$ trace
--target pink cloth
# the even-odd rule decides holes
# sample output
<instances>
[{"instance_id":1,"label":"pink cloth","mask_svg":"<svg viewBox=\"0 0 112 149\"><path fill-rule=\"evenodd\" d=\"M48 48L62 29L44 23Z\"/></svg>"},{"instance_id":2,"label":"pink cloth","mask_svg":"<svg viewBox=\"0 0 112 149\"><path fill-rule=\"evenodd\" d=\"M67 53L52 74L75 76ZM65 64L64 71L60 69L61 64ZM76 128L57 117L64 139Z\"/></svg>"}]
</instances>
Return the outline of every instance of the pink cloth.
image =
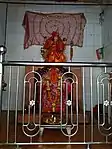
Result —
<instances>
[{"instance_id":1,"label":"pink cloth","mask_svg":"<svg viewBox=\"0 0 112 149\"><path fill-rule=\"evenodd\" d=\"M46 14L34 12L31 12L27 11L24 16L23 23L23 25L25 30L24 43L24 49L26 49L30 46L35 45L43 45L46 36L48 38L50 37L52 32L55 31L57 31L62 39L65 38L67 39L67 42L68 46L71 42L72 40L73 44L73 45L81 47L83 46L83 40L84 28L86 24L86 20L84 14L82 13L68 14L70 13L50 13Z\"/></svg>"}]
</instances>

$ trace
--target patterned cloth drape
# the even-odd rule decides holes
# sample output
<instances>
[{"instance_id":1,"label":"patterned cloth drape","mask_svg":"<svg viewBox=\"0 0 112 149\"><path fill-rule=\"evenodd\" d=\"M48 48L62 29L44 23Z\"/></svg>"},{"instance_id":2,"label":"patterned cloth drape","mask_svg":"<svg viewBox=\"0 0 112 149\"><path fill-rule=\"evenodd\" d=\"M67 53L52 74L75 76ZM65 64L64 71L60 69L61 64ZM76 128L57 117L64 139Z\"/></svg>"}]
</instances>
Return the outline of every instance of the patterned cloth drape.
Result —
<instances>
[{"instance_id":1,"label":"patterned cloth drape","mask_svg":"<svg viewBox=\"0 0 112 149\"><path fill-rule=\"evenodd\" d=\"M65 38L67 39L67 44L69 45L72 41L73 43L73 45L81 47L83 46L83 40L84 28L86 24L86 19L83 13L76 13L72 14L66 13L42 13L32 12L26 11L25 16L24 14L23 25L25 30L24 43L24 49L26 49L30 46L35 45L43 45L46 36L48 39L53 31L57 31L62 39Z\"/></svg>"}]
</instances>

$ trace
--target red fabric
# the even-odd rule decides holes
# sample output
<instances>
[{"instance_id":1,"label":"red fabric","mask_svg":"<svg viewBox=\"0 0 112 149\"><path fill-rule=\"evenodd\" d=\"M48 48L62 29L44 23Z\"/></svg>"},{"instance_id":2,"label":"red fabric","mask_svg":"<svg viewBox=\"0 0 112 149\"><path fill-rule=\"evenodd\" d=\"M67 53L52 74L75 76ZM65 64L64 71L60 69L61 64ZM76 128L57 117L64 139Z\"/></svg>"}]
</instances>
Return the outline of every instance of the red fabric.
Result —
<instances>
[{"instance_id":1,"label":"red fabric","mask_svg":"<svg viewBox=\"0 0 112 149\"><path fill-rule=\"evenodd\" d=\"M27 44L29 41L30 36L29 31L30 31L29 26L28 15L25 14L23 22L23 25L25 30L24 43L24 48L28 47L27 46ZM31 45L30 43L29 46Z\"/></svg>"},{"instance_id":2,"label":"red fabric","mask_svg":"<svg viewBox=\"0 0 112 149\"><path fill-rule=\"evenodd\" d=\"M57 73L59 73L55 67L53 69L53 66L50 70L50 79L52 83L54 83L58 82L58 80L59 74Z\"/></svg>"},{"instance_id":3,"label":"red fabric","mask_svg":"<svg viewBox=\"0 0 112 149\"><path fill-rule=\"evenodd\" d=\"M51 13L47 14L33 12L29 12L27 11L24 16L23 22L24 30L25 28L24 45L24 49L27 49L29 46L34 45L43 45L46 36L48 38L50 37L52 32L53 32L53 36L57 33L55 32L56 30L61 38L61 39L66 38L67 40L67 44L69 45L71 41L73 41L73 45L81 47L83 46L83 34L86 21L84 14L82 13L71 14L67 13Z\"/></svg>"},{"instance_id":4,"label":"red fabric","mask_svg":"<svg viewBox=\"0 0 112 149\"><path fill-rule=\"evenodd\" d=\"M52 37L58 36L58 33L54 31L52 33Z\"/></svg>"},{"instance_id":5,"label":"red fabric","mask_svg":"<svg viewBox=\"0 0 112 149\"><path fill-rule=\"evenodd\" d=\"M96 105L93 109L94 114L96 112L98 112L98 105Z\"/></svg>"},{"instance_id":6,"label":"red fabric","mask_svg":"<svg viewBox=\"0 0 112 149\"><path fill-rule=\"evenodd\" d=\"M53 40L54 42L54 37L57 36L58 36L58 42L57 40L55 44L56 46L56 51L59 51L64 50L65 45L64 44L62 40L59 36L57 32L52 32L52 36L46 40L44 46L43 47L44 49L48 49L52 48L52 47L54 43Z\"/></svg>"}]
</instances>

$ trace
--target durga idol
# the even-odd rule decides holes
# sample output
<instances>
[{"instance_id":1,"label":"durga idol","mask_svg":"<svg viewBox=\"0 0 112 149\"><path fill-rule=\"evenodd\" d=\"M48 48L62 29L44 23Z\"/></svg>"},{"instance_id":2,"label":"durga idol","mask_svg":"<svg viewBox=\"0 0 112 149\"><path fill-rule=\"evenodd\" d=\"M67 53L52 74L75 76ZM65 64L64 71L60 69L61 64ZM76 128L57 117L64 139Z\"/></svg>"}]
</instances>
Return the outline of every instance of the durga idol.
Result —
<instances>
[{"instance_id":1,"label":"durga idol","mask_svg":"<svg viewBox=\"0 0 112 149\"><path fill-rule=\"evenodd\" d=\"M59 113L60 111L60 93L61 95L60 86L60 80L63 73L67 71L64 68L60 67L56 67L50 66L52 67L44 67L43 70L42 81L43 79L42 92L42 112L45 113ZM46 63L47 62L66 62L66 57L64 53L64 52L66 48L66 40L65 38L62 40L57 32L53 32L51 36L47 39L46 40L41 50L41 53ZM62 110L65 110L65 103L66 95L64 91L63 92L63 103ZM53 114L51 119L47 118L46 121L48 123L55 123L56 121L56 116L53 121ZM41 71L42 73L42 68Z\"/></svg>"},{"instance_id":2,"label":"durga idol","mask_svg":"<svg viewBox=\"0 0 112 149\"><path fill-rule=\"evenodd\" d=\"M66 40L65 38L62 40L57 32L53 32L50 38L47 39L44 44L43 49L43 57L46 62L65 62L66 60L66 55L65 57L64 52L66 45Z\"/></svg>"}]
</instances>

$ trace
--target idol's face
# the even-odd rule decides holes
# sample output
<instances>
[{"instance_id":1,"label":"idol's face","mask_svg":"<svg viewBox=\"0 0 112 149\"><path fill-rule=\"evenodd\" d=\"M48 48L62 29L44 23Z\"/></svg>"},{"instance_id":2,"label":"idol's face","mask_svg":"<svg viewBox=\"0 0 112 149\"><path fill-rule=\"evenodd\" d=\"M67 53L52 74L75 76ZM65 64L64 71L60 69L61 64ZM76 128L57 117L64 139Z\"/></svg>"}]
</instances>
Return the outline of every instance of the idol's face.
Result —
<instances>
[{"instance_id":1,"label":"idol's face","mask_svg":"<svg viewBox=\"0 0 112 149\"><path fill-rule=\"evenodd\" d=\"M58 40L58 36L54 36L54 41L56 42Z\"/></svg>"}]
</instances>

